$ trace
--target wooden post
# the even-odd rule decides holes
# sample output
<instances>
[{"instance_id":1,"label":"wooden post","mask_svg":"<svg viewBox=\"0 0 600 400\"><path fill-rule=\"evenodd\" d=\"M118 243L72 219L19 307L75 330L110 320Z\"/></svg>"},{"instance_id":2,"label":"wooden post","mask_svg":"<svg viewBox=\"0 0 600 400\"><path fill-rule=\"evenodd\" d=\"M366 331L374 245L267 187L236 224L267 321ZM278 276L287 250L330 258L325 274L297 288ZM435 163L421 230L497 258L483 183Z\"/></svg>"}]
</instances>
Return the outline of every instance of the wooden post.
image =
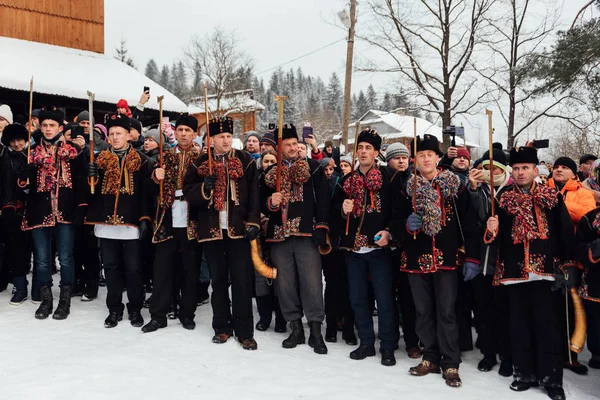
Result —
<instances>
[{"instance_id":1,"label":"wooden post","mask_svg":"<svg viewBox=\"0 0 600 400\"><path fill-rule=\"evenodd\" d=\"M360 128L360 121L356 121L356 126L354 144L352 159L351 169L350 176L348 179L354 179L354 173L356 161L357 145ZM345 234L348 235L349 231L349 226L351 213L347 213L346 227Z\"/></svg>"},{"instance_id":2,"label":"wooden post","mask_svg":"<svg viewBox=\"0 0 600 400\"><path fill-rule=\"evenodd\" d=\"M31 139L32 117L32 113L33 91L33 77L32 75L30 82L30 87L29 108L29 118L28 139L27 161L28 165L30 163L31 147Z\"/></svg>"},{"instance_id":3,"label":"wooden post","mask_svg":"<svg viewBox=\"0 0 600 400\"><path fill-rule=\"evenodd\" d=\"M93 123L94 119L93 114L93 102L95 99L95 94L87 90L88 100L88 105L89 119L90 117L89 124L90 124L88 133L89 135L90 162L92 165L94 162L94 136ZM93 194L95 193L95 186L98 181L96 177L88 177L88 183L90 187L90 193Z\"/></svg>"},{"instance_id":4,"label":"wooden post","mask_svg":"<svg viewBox=\"0 0 600 400\"><path fill-rule=\"evenodd\" d=\"M276 192L280 192L281 184L281 168L283 164L282 157L282 139L283 123L284 103L287 99L287 96L279 96L275 95L274 100L278 102L278 125L277 158L278 166L276 172Z\"/></svg>"},{"instance_id":5,"label":"wooden post","mask_svg":"<svg viewBox=\"0 0 600 400\"><path fill-rule=\"evenodd\" d=\"M344 110L342 132L342 141L346 150L348 149L348 128L350 121L351 97L351 89L353 65L353 54L355 30L357 0L350 0L350 24L347 43L346 68L345 75L344 98Z\"/></svg>"},{"instance_id":6,"label":"wooden post","mask_svg":"<svg viewBox=\"0 0 600 400\"><path fill-rule=\"evenodd\" d=\"M209 175L212 175L212 155L210 139L209 122L208 94L208 81L206 81L204 85L204 101L205 105L206 135L206 139L207 153L208 161Z\"/></svg>"},{"instance_id":7,"label":"wooden post","mask_svg":"<svg viewBox=\"0 0 600 400\"><path fill-rule=\"evenodd\" d=\"M157 96L157 100L159 104L159 131L160 135L159 140L159 167L163 169L163 129L162 125L163 121L163 102L164 96ZM164 179L159 182L159 204L162 204L163 198L163 185Z\"/></svg>"},{"instance_id":8,"label":"wooden post","mask_svg":"<svg viewBox=\"0 0 600 400\"><path fill-rule=\"evenodd\" d=\"M495 200L493 180L493 170L494 166L493 159L493 133L492 114L491 110L486 109L486 114L488 118L489 136L489 155L490 165L489 169L490 173L490 188L491 210L491 216L495 216Z\"/></svg>"}]
</instances>

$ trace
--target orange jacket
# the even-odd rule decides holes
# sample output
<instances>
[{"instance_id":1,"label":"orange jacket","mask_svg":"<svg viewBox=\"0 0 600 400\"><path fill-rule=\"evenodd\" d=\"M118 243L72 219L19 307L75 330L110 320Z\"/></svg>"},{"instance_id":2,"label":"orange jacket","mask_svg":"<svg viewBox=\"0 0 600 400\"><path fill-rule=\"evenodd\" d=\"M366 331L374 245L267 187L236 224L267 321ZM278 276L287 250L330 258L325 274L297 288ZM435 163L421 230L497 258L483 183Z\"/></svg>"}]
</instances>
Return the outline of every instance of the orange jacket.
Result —
<instances>
[{"instance_id":1,"label":"orange jacket","mask_svg":"<svg viewBox=\"0 0 600 400\"><path fill-rule=\"evenodd\" d=\"M569 213L575 225L576 225L585 214L596 208L596 204L594 196L592 192L582 186L581 182L571 178L563 187L561 191L560 191L563 197ZM557 188L553 178L550 178L547 183L549 187Z\"/></svg>"}]
</instances>

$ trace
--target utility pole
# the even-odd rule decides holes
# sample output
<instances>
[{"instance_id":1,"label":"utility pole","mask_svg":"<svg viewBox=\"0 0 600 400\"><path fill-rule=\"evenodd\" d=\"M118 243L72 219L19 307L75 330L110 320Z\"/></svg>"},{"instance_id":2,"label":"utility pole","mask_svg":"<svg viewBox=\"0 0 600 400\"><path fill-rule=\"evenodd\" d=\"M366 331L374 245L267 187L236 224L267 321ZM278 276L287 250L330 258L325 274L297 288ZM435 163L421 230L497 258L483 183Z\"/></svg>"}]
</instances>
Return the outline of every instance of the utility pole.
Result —
<instances>
[{"instance_id":1,"label":"utility pole","mask_svg":"<svg viewBox=\"0 0 600 400\"><path fill-rule=\"evenodd\" d=\"M350 123L351 97L351 87L353 67L353 55L355 31L357 0L350 0L350 16L348 24L346 11L340 13L340 19L349 30L347 44L347 52L345 78L344 97L344 108L342 132L342 140L347 154L349 150L348 143L348 127ZM346 14L344 19L341 14Z\"/></svg>"}]
</instances>

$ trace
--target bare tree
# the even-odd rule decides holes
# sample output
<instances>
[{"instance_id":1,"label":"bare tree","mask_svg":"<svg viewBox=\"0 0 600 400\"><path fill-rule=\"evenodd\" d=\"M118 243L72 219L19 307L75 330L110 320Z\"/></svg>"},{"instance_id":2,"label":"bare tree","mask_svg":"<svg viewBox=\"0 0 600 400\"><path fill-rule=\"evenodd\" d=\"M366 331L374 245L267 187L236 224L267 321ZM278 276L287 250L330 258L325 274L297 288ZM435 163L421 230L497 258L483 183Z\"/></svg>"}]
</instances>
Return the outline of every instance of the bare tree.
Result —
<instances>
[{"instance_id":1,"label":"bare tree","mask_svg":"<svg viewBox=\"0 0 600 400\"><path fill-rule=\"evenodd\" d=\"M202 75L209 83L209 90L216 95L217 110L220 110L221 100L224 93L231 92L238 89L239 82L248 79L247 71L252 69L253 62L251 58L239 48L239 39L234 31L227 31L220 27L216 27L213 32L202 38L193 35L188 46L184 51L187 66L193 76ZM201 93L195 93L194 96L201 96Z\"/></svg>"},{"instance_id":2,"label":"bare tree","mask_svg":"<svg viewBox=\"0 0 600 400\"><path fill-rule=\"evenodd\" d=\"M471 62L473 68L492 85L489 90L492 101L496 103L500 115L507 129L508 147L514 147L517 139L522 133L535 128L543 118L557 118L567 120L582 129L587 123L582 121L589 115L584 102L571 92L558 92L542 95L538 88L541 83L532 77L533 66L542 55L545 44L558 27L560 4L556 5L556 0L496 0L490 13L485 16L485 33L482 40L487 46L489 57L481 57Z\"/></svg>"},{"instance_id":3,"label":"bare tree","mask_svg":"<svg viewBox=\"0 0 600 400\"><path fill-rule=\"evenodd\" d=\"M563 120L559 125L562 129L561 134L555 136L551 141L550 153L553 159L565 156L577 160L584 154L600 154L600 137L591 130L581 130Z\"/></svg>"},{"instance_id":4,"label":"bare tree","mask_svg":"<svg viewBox=\"0 0 600 400\"><path fill-rule=\"evenodd\" d=\"M368 0L374 23L369 21L365 24L373 27L370 32L360 37L388 55L392 66L371 65L361 69L373 71L398 72L407 83L408 94L416 95L421 110L439 116L444 126L450 125L454 116L473 112L474 107L487 95L473 91L476 76L468 71L473 52L480 40L479 34L482 22L491 5L496 0L439 0L435 2L428 0Z\"/></svg>"}]
</instances>

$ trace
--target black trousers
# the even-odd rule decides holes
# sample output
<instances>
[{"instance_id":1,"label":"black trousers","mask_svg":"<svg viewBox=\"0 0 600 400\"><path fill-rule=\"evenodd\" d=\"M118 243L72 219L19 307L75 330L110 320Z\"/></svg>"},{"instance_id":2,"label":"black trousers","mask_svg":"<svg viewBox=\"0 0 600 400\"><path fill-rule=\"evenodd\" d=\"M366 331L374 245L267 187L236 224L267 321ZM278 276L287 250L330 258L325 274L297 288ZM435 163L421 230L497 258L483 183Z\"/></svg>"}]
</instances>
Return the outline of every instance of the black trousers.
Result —
<instances>
[{"instance_id":1,"label":"black trousers","mask_svg":"<svg viewBox=\"0 0 600 400\"><path fill-rule=\"evenodd\" d=\"M129 302L127 306L129 312L141 310L144 299L144 295L140 257L140 241L136 239L132 240L104 239L100 238L100 246L104 267L107 290L106 304L110 312L123 312L124 308L122 301L122 295L124 284L123 274L127 280L127 295Z\"/></svg>"},{"instance_id":2,"label":"black trousers","mask_svg":"<svg viewBox=\"0 0 600 400\"><path fill-rule=\"evenodd\" d=\"M562 385L564 349L567 345L566 338L566 328L564 299L560 291L550 291L554 282L546 281L535 281L511 285L507 286L510 309L510 325L513 367L515 379L526 382L538 382L545 386L555 386Z\"/></svg>"},{"instance_id":3,"label":"black trousers","mask_svg":"<svg viewBox=\"0 0 600 400\"><path fill-rule=\"evenodd\" d=\"M213 310L213 328L216 334L223 333L231 333L232 329L237 337L244 339L253 338L253 324L252 301L253 282L255 278L250 256L250 247L247 239L229 239L225 230L223 240L208 241L203 243L203 251L209 267L212 290L211 302ZM232 298L232 314L230 310L228 290L230 276L231 280Z\"/></svg>"},{"instance_id":4,"label":"black trousers","mask_svg":"<svg viewBox=\"0 0 600 400\"><path fill-rule=\"evenodd\" d=\"M423 359L439 365L444 369L449 368L458 368L461 361L458 339L458 330L456 314L456 307L457 285L456 271L440 271L429 274L409 274L409 282L413 296L417 315L416 320L416 332L423 346Z\"/></svg>"},{"instance_id":5,"label":"black trousers","mask_svg":"<svg viewBox=\"0 0 600 400\"><path fill-rule=\"evenodd\" d=\"M325 317L327 325L327 332L337 333L337 322L338 318L344 318L344 330L349 332L354 330L354 314L350 304L347 273L344 258L344 252L340 250L333 250L329 254L321 256L323 273L325 280L324 303Z\"/></svg>"},{"instance_id":6,"label":"black trousers","mask_svg":"<svg viewBox=\"0 0 600 400\"><path fill-rule=\"evenodd\" d=\"M19 230L9 232L11 233L5 236L4 246L3 265L8 271L11 279L18 277L23 277L27 275L31 268L32 245L31 232L29 231L23 231Z\"/></svg>"},{"instance_id":7,"label":"black trousers","mask_svg":"<svg viewBox=\"0 0 600 400\"><path fill-rule=\"evenodd\" d=\"M456 271L457 287L456 312L459 336L459 345L461 352L473 350L473 338L472 329L474 325L479 333L479 328L478 321L473 320L473 313L474 305L473 294L471 288L471 282L465 282L462 273Z\"/></svg>"},{"instance_id":8,"label":"black trousers","mask_svg":"<svg viewBox=\"0 0 600 400\"><path fill-rule=\"evenodd\" d=\"M589 352L595 357L600 357L600 303L588 300L583 300L584 305L586 313L587 321L587 344Z\"/></svg>"},{"instance_id":9,"label":"black trousers","mask_svg":"<svg viewBox=\"0 0 600 400\"><path fill-rule=\"evenodd\" d=\"M188 240L186 228L176 228L172 230L175 237L164 242L156 244L153 272L153 291L152 302L150 306L150 313L153 319L166 322L166 317L174 298L181 287L181 294L179 315L180 321L187 318L194 319L197 305L196 292L196 287L199 276L199 267L202 256L201 248L197 240ZM182 279L177 279L178 275Z\"/></svg>"},{"instance_id":10,"label":"black trousers","mask_svg":"<svg viewBox=\"0 0 600 400\"><path fill-rule=\"evenodd\" d=\"M98 239L94 234L94 226L90 225L83 225L76 230L74 247L75 280L87 286L98 287L100 264L98 243Z\"/></svg>"},{"instance_id":11,"label":"black trousers","mask_svg":"<svg viewBox=\"0 0 600 400\"><path fill-rule=\"evenodd\" d=\"M400 326L402 326L403 337L406 348L417 347L419 340L415 330L416 326L416 311L412 293L410 287L407 273L400 272L400 262L401 252L399 248L392 252L394 280L394 290L397 308L402 318L401 324L398 313L395 313L395 318L396 330L400 333Z\"/></svg>"},{"instance_id":12,"label":"black trousers","mask_svg":"<svg viewBox=\"0 0 600 400\"><path fill-rule=\"evenodd\" d=\"M485 356L494 356L498 353L501 359L510 362L511 358L510 337L508 303L507 290L507 286L492 286L493 275L488 275L484 276L480 274L469 282L472 294L475 319L477 324L480 349L481 353Z\"/></svg>"}]
</instances>

